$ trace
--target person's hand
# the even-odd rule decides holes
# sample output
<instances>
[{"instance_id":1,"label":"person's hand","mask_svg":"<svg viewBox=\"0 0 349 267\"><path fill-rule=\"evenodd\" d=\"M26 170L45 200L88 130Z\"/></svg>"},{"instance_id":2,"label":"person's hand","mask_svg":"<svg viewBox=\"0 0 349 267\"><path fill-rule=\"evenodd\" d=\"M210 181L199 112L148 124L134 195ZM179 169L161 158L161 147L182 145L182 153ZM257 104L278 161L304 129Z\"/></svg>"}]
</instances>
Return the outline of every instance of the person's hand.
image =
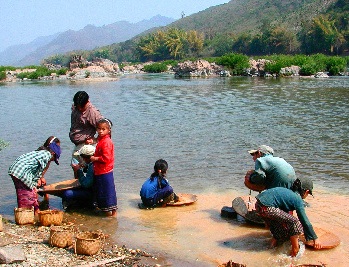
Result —
<instances>
[{"instance_id":1,"label":"person's hand","mask_svg":"<svg viewBox=\"0 0 349 267\"><path fill-rule=\"evenodd\" d=\"M40 178L37 182L37 188L40 188L42 184L41 180Z\"/></svg>"},{"instance_id":2,"label":"person's hand","mask_svg":"<svg viewBox=\"0 0 349 267\"><path fill-rule=\"evenodd\" d=\"M45 178L43 177L41 177L40 181L41 179L41 186L45 186L47 184Z\"/></svg>"},{"instance_id":3,"label":"person's hand","mask_svg":"<svg viewBox=\"0 0 349 267\"><path fill-rule=\"evenodd\" d=\"M78 164L72 164L72 167L74 171L76 171L80 169L80 165Z\"/></svg>"}]
</instances>

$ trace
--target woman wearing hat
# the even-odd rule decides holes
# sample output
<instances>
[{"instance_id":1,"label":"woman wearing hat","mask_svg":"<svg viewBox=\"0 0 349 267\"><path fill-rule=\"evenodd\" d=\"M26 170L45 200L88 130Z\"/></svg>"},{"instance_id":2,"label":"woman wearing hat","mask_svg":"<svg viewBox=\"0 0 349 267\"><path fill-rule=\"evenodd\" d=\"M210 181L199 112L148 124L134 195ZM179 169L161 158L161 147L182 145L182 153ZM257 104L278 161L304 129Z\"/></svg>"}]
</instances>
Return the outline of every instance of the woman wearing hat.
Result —
<instances>
[{"instance_id":1,"label":"woman wearing hat","mask_svg":"<svg viewBox=\"0 0 349 267\"><path fill-rule=\"evenodd\" d=\"M303 201L309 194L312 194L313 184L311 180L307 178L297 178L290 189L282 187L277 187L266 190L256 196L257 201L256 206L257 211L262 217L269 227L273 237L270 248L276 247L278 241L283 242L290 238L292 249L291 256L295 257L298 253L299 249L299 243L298 239L300 234L304 233L306 241L313 244L315 249L322 249L322 244L318 241L317 236L305 212ZM295 210L298 218L297 218L288 213Z\"/></svg>"},{"instance_id":2,"label":"woman wearing hat","mask_svg":"<svg viewBox=\"0 0 349 267\"><path fill-rule=\"evenodd\" d=\"M95 146L91 145L84 145L78 152L80 156L87 165L81 163L72 165L73 171L74 169L75 176L79 181L81 187L74 189L69 189L65 191L62 196L62 201L63 209L67 209L70 205L77 204L80 206L92 206L93 198L93 194L92 190L94 178L93 165L91 160L91 156L93 156L95 152Z\"/></svg>"},{"instance_id":3,"label":"woman wearing hat","mask_svg":"<svg viewBox=\"0 0 349 267\"><path fill-rule=\"evenodd\" d=\"M41 186L42 183L45 183L43 176L44 173L47 169L51 161L55 161L58 166L58 160L61 153L61 149L58 143L52 142L49 146L37 151L33 151L22 155L15 160L11 165L9 169L8 173L11 177L14 183L16 190L18 206L20 208L29 208L34 207L35 215L39 210L39 205L38 201L37 188Z\"/></svg>"}]
</instances>

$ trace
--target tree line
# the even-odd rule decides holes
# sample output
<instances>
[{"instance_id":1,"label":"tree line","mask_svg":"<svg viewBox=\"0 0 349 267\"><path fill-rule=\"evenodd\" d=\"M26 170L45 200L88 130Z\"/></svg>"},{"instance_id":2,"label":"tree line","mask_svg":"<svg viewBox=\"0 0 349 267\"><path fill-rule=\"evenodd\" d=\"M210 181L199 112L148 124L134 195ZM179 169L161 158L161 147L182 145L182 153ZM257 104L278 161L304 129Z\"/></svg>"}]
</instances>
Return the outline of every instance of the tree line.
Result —
<instances>
[{"instance_id":1,"label":"tree line","mask_svg":"<svg viewBox=\"0 0 349 267\"><path fill-rule=\"evenodd\" d=\"M65 55L55 55L45 59L43 62L66 66L68 63L72 54L79 54L89 61L96 57L109 59L115 62L138 62L172 60L179 60L187 58L218 57L228 53L241 53L249 56L281 54L289 55L302 54L310 55L320 53L327 55L342 55L349 50L349 23L343 14L337 12L335 16L325 15L321 15L308 22L303 22L301 28L298 32L292 31L281 26L275 26L265 21L261 26L258 34L244 33L237 35L230 33L214 33L206 34L193 30L186 31L182 29L174 28L169 28L157 31L135 39L120 43L98 48L90 51L74 51Z\"/></svg>"}]
</instances>

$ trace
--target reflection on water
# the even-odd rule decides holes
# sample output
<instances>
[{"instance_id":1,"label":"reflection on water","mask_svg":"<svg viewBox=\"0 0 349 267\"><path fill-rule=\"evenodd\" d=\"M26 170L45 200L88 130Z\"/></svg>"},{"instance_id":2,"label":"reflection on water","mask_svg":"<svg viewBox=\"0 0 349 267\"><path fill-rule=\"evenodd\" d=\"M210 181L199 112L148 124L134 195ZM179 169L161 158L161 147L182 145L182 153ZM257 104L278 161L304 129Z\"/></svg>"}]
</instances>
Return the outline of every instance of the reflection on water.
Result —
<instances>
[{"instance_id":1,"label":"reflection on water","mask_svg":"<svg viewBox=\"0 0 349 267\"><path fill-rule=\"evenodd\" d=\"M284 158L294 166L297 174L311 176L315 182L315 191L322 190L336 194L348 194L349 171L348 145L349 81L348 77L324 79L265 79L241 77L200 79L175 79L170 75L131 75L114 82L83 84L55 83L32 83L12 84L0 86L0 138L10 142L10 147L0 153L0 172L2 183L0 190L0 213L12 216L16 200L14 188L7 174L8 167L15 158L40 146L48 136L54 135L61 139L63 153L58 167L53 163L45 176L49 183L73 178L69 162L72 146L68 137L72 99L76 91L85 90L89 93L91 101L105 116L113 121L112 139L115 145L115 177L119 205L118 218L116 222L85 214L70 214L87 227L99 227L107 230L115 240L143 246L159 252L170 251L172 256L208 265L232 259L229 255L234 255L235 261L257 263L260 256L274 263L280 253L264 250L268 232L262 229L251 229L243 220L227 221L219 217L220 207L231 204L234 196L247 193L241 180L247 170L253 168L253 162L247 150L265 144L272 146L278 155ZM154 211L137 209L138 195L142 183L151 174L154 162L162 157L169 162L168 178L177 192L199 194L199 201L192 206ZM319 211L312 214L319 223L330 214L335 218L333 227L337 230L343 227L343 236L349 236L347 226L342 222L348 220L347 209L338 217L324 201L320 207L316 201L313 207ZM52 198L51 204L60 208L60 199ZM306 251L304 256L316 260L315 254ZM330 251L328 257L337 258Z\"/></svg>"}]
</instances>

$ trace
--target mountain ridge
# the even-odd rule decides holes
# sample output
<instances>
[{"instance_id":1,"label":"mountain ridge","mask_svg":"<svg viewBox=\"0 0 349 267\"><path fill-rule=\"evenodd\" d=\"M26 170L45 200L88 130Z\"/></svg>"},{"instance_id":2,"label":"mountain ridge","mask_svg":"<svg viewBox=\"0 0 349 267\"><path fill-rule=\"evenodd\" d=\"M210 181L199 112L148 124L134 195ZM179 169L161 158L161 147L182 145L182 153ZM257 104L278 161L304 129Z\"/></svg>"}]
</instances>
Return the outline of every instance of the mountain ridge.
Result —
<instances>
[{"instance_id":1,"label":"mountain ridge","mask_svg":"<svg viewBox=\"0 0 349 267\"><path fill-rule=\"evenodd\" d=\"M125 21L120 21L110 24L98 27L91 24L86 25L85 27L77 31L69 30L49 36L39 37L27 44L17 45L11 46L0 53L0 65L16 65L20 66L31 65L36 65L40 64L41 60L51 55L58 54L62 54L66 52L77 50L89 50L94 48L124 41L130 39L134 36L151 28L167 25L176 20L166 17L160 15L156 15L148 20L143 20L136 23L132 23Z\"/></svg>"}]
</instances>

